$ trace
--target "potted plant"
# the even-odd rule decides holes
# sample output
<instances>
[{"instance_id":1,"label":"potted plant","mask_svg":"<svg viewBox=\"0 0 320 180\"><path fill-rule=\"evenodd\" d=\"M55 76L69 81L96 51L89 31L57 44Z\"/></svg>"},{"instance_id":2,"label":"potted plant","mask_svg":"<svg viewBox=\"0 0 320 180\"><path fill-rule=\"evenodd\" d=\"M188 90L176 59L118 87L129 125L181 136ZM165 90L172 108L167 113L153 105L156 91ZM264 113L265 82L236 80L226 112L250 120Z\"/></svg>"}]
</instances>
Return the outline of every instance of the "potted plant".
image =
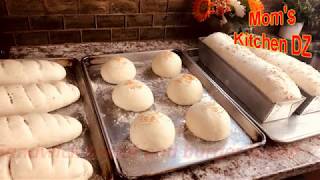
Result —
<instances>
[{"instance_id":1,"label":"potted plant","mask_svg":"<svg viewBox=\"0 0 320 180\"><path fill-rule=\"evenodd\" d=\"M215 31L222 31L226 33L229 33L237 31L246 31L250 30L248 24L247 15L249 11L264 11L264 7L260 0L194 0L193 9L193 14L195 19L199 22L205 22ZM233 23L228 23L229 20Z\"/></svg>"},{"instance_id":2,"label":"potted plant","mask_svg":"<svg viewBox=\"0 0 320 180\"><path fill-rule=\"evenodd\" d=\"M304 0L304 2L303 2L300 0L283 0L284 5L287 5L288 9L294 9L296 12L296 24L292 25L287 24L280 27L279 34L279 36L290 40L292 39L292 35L299 35L304 25L308 23L309 19L309 18L314 11L314 9L309 1L310 0Z\"/></svg>"}]
</instances>

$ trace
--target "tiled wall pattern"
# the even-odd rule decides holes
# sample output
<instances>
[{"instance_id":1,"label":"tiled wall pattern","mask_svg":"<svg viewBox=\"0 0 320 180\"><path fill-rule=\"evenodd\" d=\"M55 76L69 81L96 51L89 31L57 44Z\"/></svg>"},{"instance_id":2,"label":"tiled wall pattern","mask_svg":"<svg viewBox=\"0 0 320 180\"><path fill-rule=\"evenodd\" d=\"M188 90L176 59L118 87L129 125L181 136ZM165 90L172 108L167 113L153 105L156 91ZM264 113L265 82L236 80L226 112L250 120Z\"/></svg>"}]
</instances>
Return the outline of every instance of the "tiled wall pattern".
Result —
<instances>
[{"instance_id":1,"label":"tiled wall pattern","mask_svg":"<svg viewBox=\"0 0 320 180\"><path fill-rule=\"evenodd\" d=\"M187 38L196 36L192 29L195 22L192 17L191 10L192 0L0 0L0 43L14 45L30 45L47 44L110 41L137 40L183 38Z\"/></svg>"}]
</instances>

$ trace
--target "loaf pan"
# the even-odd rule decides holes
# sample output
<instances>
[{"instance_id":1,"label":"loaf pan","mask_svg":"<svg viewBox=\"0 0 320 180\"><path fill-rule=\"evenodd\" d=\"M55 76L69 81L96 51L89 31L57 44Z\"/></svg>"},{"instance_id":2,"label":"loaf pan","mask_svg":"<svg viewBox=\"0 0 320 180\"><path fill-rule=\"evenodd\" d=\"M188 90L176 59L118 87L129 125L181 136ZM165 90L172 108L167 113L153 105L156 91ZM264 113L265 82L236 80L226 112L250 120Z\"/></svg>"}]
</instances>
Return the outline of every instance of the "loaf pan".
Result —
<instances>
[{"instance_id":1,"label":"loaf pan","mask_svg":"<svg viewBox=\"0 0 320 180\"><path fill-rule=\"evenodd\" d=\"M115 174L123 178L131 179L155 175L174 171L188 166L223 157L242 152L265 144L265 136L250 119L235 106L231 98L190 58L177 49L173 51L181 57L183 64L183 73L190 73L197 77L202 83L205 89L202 100L207 101L214 99L231 115L231 136L224 140L216 142L207 142L195 137L185 126L185 114L190 106L179 106L170 101L166 95L166 88L167 84L170 79L157 77L151 70L151 61L160 51L153 51L105 55L99 56L90 56L83 58L82 63L85 74L85 78L88 83L88 88L92 97L101 129L104 135L104 140L108 147L113 164ZM167 115L173 120L176 130L176 136L174 145L166 151L155 153L151 153L140 150L132 144L129 138L129 131L130 123L136 117L138 113L130 112L125 111L115 106L111 98L111 94L114 86L103 81L100 72L101 65L107 61L111 56L122 56L128 58L135 64L137 71L136 79L145 83L149 86L153 93L156 101L150 109L151 110L159 111Z\"/></svg>"},{"instance_id":2,"label":"loaf pan","mask_svg":"<svg viewBox=\"0 0 320 180\"><path fill-rule=\"evenodd\" d=\"M306 92L302 90L301 89L302 94L306 97L306 99L296 111L296 113L302 115L306 114L313 113L320 111L320 96L312 96Z\"/></svg>"},{"instance_id":3,"label":"loaf pan","mask_svg":"<svg viewBox=\"0 0 320 180\"><path fill-rule=\"evenodd\" d=\"M252 116L243 108L244 104L224 85L220 80L216 78L210 70L199 60L199 49L195 49L191 51L186 51L191 58L208 74L233 100L233 104L237 105L239 109L249 117L252 122L253 122L272 140L279 143L289 143L303 139L318 135L320 134L320 123L319 119L320 115L320 112L316 112L303 115L294 114L288 118L282 119L280 120L261 123Z\"/></svg>"},{"instance_id":4,"label":"loaf pan","mask_svg":"<svg viewBox=\"0 0 320 180\"><path fill-rule=\"evenodd\" d=\"M213 50L204 43L202 42L203 38L199 38L199 54L200 60L213 74L215 76L245 105L248 112L253 116L260 122L268 122L287 118L291 116L295 111L304 101L305 97L297 100L285 101L287 102L274 103L252 83L235 69L231 66Z\"/></svg>"}]
</instances>

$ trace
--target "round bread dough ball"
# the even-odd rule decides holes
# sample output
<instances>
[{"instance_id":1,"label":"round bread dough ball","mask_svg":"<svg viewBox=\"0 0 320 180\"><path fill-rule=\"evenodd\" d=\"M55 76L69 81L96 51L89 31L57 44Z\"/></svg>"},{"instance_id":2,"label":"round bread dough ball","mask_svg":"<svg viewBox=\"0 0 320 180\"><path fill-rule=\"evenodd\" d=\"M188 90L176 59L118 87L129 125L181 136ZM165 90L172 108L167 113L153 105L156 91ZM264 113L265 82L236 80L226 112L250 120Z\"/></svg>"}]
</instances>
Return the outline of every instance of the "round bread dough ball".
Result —
<instances>
[{"instance_id":1,"label":"round bread dough ball","mask_svg":"<svg viewBox=\"0 0 320 180\"><path fill-rule=\"evenodd\" d=\"M196 136L204 140L209 141L217 141L222 140L226 138L230 135L230 116L217 102L213 101L211 102L203 102L197 103L190 107L186 115L186 124L189 130Z\"/></svg>"},{"instance_id":2,"label":"round bread dough ball","mask_svg":"<svg viewBox=\"0 0 320 180\"><path fill-rule=\"evenodd\" d=\"M174 125L172 121L169 117L162 113L153 111L149 111L138 115L135 119L130 125L130 139L132 143L140 149L151 152L156 152L165 150L172 146L174 142L175 138L175 129Z\"/></svg>"},{"instance_id":3,"label":"round bread dough ball","mask_svg":"<svg viewBox=\"0 0 320 180\"><path fill-rule=\"evenodd\" d=\"M115 105L123 109L128 111L139 112L144 111L151 107L153 105L154 101L154 97L152 92L150 88L142 82L141 82L137 80L130 80L116 86L113 91L112 94L112 99Z\"/></svg>"},{"instance_id":4,"label":"round bread dough ball","mask_svg":"<svg viewBox=\"0 0 320 180\"><path fill-rule=\"evenodd\" d=\"M104 80L109 83L114 84L120 84L120 83L125 81L134 79L134 78L136 74L136 69L133 63L125 57L115 56L110 59L104 64L102 66L101 71L101 75Z\"/></svg>"},{"instance_id":5,"label":"round bread dough ball","mask_svg":"<svg viewBox=\"0 0 320 180\"><path fill-rule=\"evenodd\" d=\"M203 88L201 82L194 76L190 74L182 74L177 77L171 80L168 85L167 90L167 94L170 100L179 105L191 105L201 100L203 92Z\"/></svg>"},{"instance_id":6,"label":"round bread dough ball","mask_svg":"<svg viewBox=\"0 0 320 180\"><path fill-rule=\"evenodd\" d=\"M182 67L182 62L180 58L176 53L169 51L163 51L165 52L161 52L157 55L155 57L152 62L152 69L154 73L161 77L163 77L170 78L175 77L180 74Z\"/></svg>"}]
</instances>

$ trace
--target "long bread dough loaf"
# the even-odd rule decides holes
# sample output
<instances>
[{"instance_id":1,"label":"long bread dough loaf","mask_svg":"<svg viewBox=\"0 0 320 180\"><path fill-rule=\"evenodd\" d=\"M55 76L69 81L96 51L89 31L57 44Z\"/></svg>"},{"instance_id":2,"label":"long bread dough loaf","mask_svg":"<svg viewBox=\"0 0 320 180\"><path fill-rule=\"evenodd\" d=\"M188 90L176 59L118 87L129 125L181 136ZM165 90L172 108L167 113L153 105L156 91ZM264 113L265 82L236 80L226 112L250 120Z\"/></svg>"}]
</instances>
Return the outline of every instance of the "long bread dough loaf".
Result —
<instances>
[{"instance_id":1,"label":"long bread dough loaf","mask_svg":"<svg viewBox=\"0 0 320 180\"><path fill-rule=\"evenodd\" d=\"M17 149L29 149L37 147L50 147L54 146L70 141L74 139L80 135L82 131L82 125L78 120L68 116L64 116L57 114L40 113L42 114L29 114L22 116L16 116L0 117L0 155L6 153L11 152Z\"/></svg>"},{"instance_id":2,"label":"long bread dough loaf","mask_svg":"<svg viewBox=\"0 0 320 180\"><path fill-rule=\"evenodd\" d=\"M312 96L320 96L320 73L315 69L311 66L303 62L302 62L295 58L280 52L277 52L259 48L250 48L251 51L261 58L267 62L279 67L280 68L288 74L295 82L299 87Z\"/></svg>"},{"instance_id":3,"label":"long bread dough loaf","mask_svg":"<svg viewBox=\"0 0 320 180\"><path fill-rule=\"evenodd\" d=\"M91 164L87 160L80 158L76 155L70 152L65 151L58 149L54 149L48 150L44 148L37 148L29 151L25 150L16 152L16 153L0 156L0 179L3 180L69 180L86 180L90 178L93 173L93 169Z\"/></svg>"},{"instance_id":4,"label":"long bread dough loaf","mask_svg":"<svg viewBox=\"0 0 320 180\"><path fill-rule=\"evenodd\" d=\"M52 83L44 83L24 85L20 85L0 86L0 116L17 115L25 114L35 112L49 112L61 108L70 104L74 102L79 99L80 93L77 87L71 84L61 81Z\"/></svg>"},{"instance_id":5,"label":"long bread dough loaf","mask_svg":"<svg viewBox=\"0 0 320 180\"><path fill-rule=\"evenodd\" d=\"M66 74L64 67L57 63L44 60L10 60L4 60L0 61L0 85L19 84L26 84L44 82L56 81L61 80L65 78Z\"/></svg>"},{"instance_id":6,"label":"long bread dough loaf","mask_svg":"<svg viewBox=\"0 0 320 180\"><path fill-rule=\"evenodd\" d=\"M253 53L246 47L234 44L233 39L226 34L218 32L220 33L215 33L207 37L202 41L206 44L218 54L222 58L230 65L251 82L263 93L274 103L282 102L290 100L299 99L302 97L299 89L292 79L284 72L279 68L271 64L266 62L257 56Z\"/></svg>"}]
</instances>

